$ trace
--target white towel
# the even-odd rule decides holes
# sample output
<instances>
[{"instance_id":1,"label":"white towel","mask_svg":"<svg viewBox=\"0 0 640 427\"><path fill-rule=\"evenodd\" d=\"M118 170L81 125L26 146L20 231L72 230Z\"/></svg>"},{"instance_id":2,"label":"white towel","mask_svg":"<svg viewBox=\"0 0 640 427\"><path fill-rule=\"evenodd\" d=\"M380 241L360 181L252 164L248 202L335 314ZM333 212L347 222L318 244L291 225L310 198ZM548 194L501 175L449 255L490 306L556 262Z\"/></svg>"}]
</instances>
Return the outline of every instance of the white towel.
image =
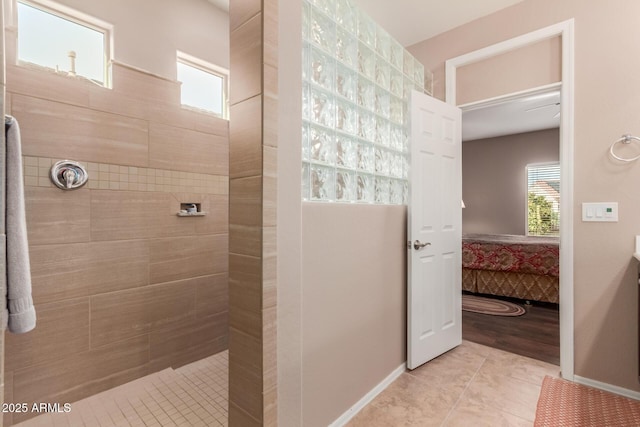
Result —
<instances>
[{"instance_id":1,"label":"white towel","mask_svg":"<svg viewBox=\"0 0 640 427\"><path fill-rule=\"evenodd\" d=\"M31 277L25 211L20 132L17 121L14 117L8 123L6 135L6 226L7 300L8 320L5 312L2 319L7 319L9 331L13 333L25 333L36 327L36 315L31 293Z\"/></svg>"}]
</instances>

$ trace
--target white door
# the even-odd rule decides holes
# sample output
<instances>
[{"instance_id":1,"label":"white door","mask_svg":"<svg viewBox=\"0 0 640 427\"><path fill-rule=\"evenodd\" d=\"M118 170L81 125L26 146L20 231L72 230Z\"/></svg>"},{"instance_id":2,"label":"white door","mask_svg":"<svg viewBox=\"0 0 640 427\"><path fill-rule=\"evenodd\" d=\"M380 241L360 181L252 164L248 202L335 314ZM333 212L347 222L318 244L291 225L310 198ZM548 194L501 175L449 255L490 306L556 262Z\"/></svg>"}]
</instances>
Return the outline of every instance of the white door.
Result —
<instances>
[{"instance_id":1,"label":"white door","mask_svg":"<svg viewBox=\"0 0 640 427\"><path fill-rule=\"evenodd\" d=\"M461 109L413 90L411 105L411 132L410 136L411 154L410 195L408 218L408 306L408 368L413 369L451 349L460 344L462 338L461 319L461 156Z\"/></svg>"}]
</instances>

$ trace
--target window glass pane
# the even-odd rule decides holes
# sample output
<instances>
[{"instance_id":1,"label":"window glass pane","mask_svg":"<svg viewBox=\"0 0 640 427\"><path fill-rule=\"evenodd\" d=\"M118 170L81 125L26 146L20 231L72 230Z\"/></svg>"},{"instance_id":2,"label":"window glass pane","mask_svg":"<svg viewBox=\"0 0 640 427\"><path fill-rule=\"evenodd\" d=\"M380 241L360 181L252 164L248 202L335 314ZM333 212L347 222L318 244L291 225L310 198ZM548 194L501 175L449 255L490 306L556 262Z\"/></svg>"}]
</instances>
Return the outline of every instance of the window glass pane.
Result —
<instances>
[{"instance_id":1,"label":"window glass pane","mask_svg":"<svg viewBox=\"0 0 640 427\"><path fill-rule=\"evenodd\" d=\"M409 149L409 98L411 90L424 91L425 67L350 0L302 0L302 108L303 132L302 144L303 156L303 199L329 202L392 204L408 204ZM334 178L318 179L322 174Z\"/></svg>"},{"instance_id":2,"label":"window glass pane","mask_svg":"<svg viewBox=\"0 0 640 427\"><path fill-rule=\"evenodd\" d=\"M527 203L528 207L527 212L527 235L548 235L555 236L559 235L560 182L560 168L559 164L545 164L543 165L527 165L527 172L528 192Z\"/></svg>"},{"instance_id":3,"label":"window glass pane","mask_svg":"<svg viewBox=\"0 0 640 427\"><path fill-rule=\"evenodd\" d=\"M75 62L76 74L86 77L103 84L105 79L105 34L99 31L19 2L18 7L18 54L19 60L40 65L61 71L69 71L71 62L69 52L74 50L76 57Z\"/></svg>"},{"instance_id":4,"label":"window glass pane","mask_svg":"<svg viewBox=\"0 0 640 427\"><path fill-rule=\"evenodd\" d=\"M178 80L182 83L181 88L181 104L191 106L213 112L221 116L223 115L224 95L224 78L220 76L181 62L177 62Z\"/></svg>"}]
</instances>

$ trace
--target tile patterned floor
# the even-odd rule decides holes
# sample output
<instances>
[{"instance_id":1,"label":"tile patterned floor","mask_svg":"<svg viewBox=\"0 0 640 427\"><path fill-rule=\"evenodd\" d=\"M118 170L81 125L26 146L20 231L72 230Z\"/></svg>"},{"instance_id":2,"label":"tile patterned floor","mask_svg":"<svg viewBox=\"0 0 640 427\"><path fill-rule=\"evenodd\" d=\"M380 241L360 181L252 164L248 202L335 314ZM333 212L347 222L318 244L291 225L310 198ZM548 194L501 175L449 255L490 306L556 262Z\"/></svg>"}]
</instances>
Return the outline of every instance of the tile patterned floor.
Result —
<instances>
[{"instance_id":1,"label":"tile patterned floor","mask_svg":"<svg viewBox=\"0 0 640 427\"><path fill-rule=\"evenodd\" d=\"M544 375L559 377L558 366L488 347L468 341L463 341L462 345L414 370L405 372L348 423L348 427L446 426L450 427L485 426L533 426L536 406Z\"/></svg>"},{"instance_id":2,"label":"tile patterned floor","mask_svg":"<svg viewBox=\"0 0 640 427\"><path fill-rule=\"evenodd\" d=\"M488 347L464 340L462 345L415 370L404 373L350 421L347 427L454 426L532 426L539 393L544 375L559 376L559 367L554 365ZM168 369L73 403L71 413L46 414L15 425L22 427L81 426L100 427L177 426L202 427L227 426L228 352L223 352L174 370Z\"/></svg>"},{"instance_id":3,"label":"tile patterned floor","mask_svg":"<svg viewBox=\"0 0 640 427\"><path fill-rule=\"evenodd\" d=\"M170 368L139 379L79 401L72 404L70 413L45 414L15 425L22 427L55 427L59 426L72 427L126 427L151 426L164 427L173 426L204 427L227 426L228 374L228 352L225 351L174 370Z\"/></svg>"}]
</instances>

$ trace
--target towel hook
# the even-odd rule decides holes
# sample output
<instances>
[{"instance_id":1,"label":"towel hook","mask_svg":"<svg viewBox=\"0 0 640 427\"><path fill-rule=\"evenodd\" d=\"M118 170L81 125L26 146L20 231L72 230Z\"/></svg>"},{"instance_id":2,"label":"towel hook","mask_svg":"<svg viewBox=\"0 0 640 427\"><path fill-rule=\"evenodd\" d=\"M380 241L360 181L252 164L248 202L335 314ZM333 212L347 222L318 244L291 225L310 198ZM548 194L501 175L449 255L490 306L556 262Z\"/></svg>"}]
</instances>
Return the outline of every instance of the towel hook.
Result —
<instances>
[{"instance_id":1,"label":"towel hook","mask_svg":"<svg viewBox=\"0 0 640 427\"><path fill-rule=\"evenodd\" d=\"M614 148L617 143L629 144L633 141L640 142L640 137L634 136L630 134L625 134L620 138L613 142L610 148L610 152L611 156L617 160L624 162L631 162L640 159L640 154L634 157L630 158L625 158L617 156L614 152Z\"/></svg>"}]
</instances>

